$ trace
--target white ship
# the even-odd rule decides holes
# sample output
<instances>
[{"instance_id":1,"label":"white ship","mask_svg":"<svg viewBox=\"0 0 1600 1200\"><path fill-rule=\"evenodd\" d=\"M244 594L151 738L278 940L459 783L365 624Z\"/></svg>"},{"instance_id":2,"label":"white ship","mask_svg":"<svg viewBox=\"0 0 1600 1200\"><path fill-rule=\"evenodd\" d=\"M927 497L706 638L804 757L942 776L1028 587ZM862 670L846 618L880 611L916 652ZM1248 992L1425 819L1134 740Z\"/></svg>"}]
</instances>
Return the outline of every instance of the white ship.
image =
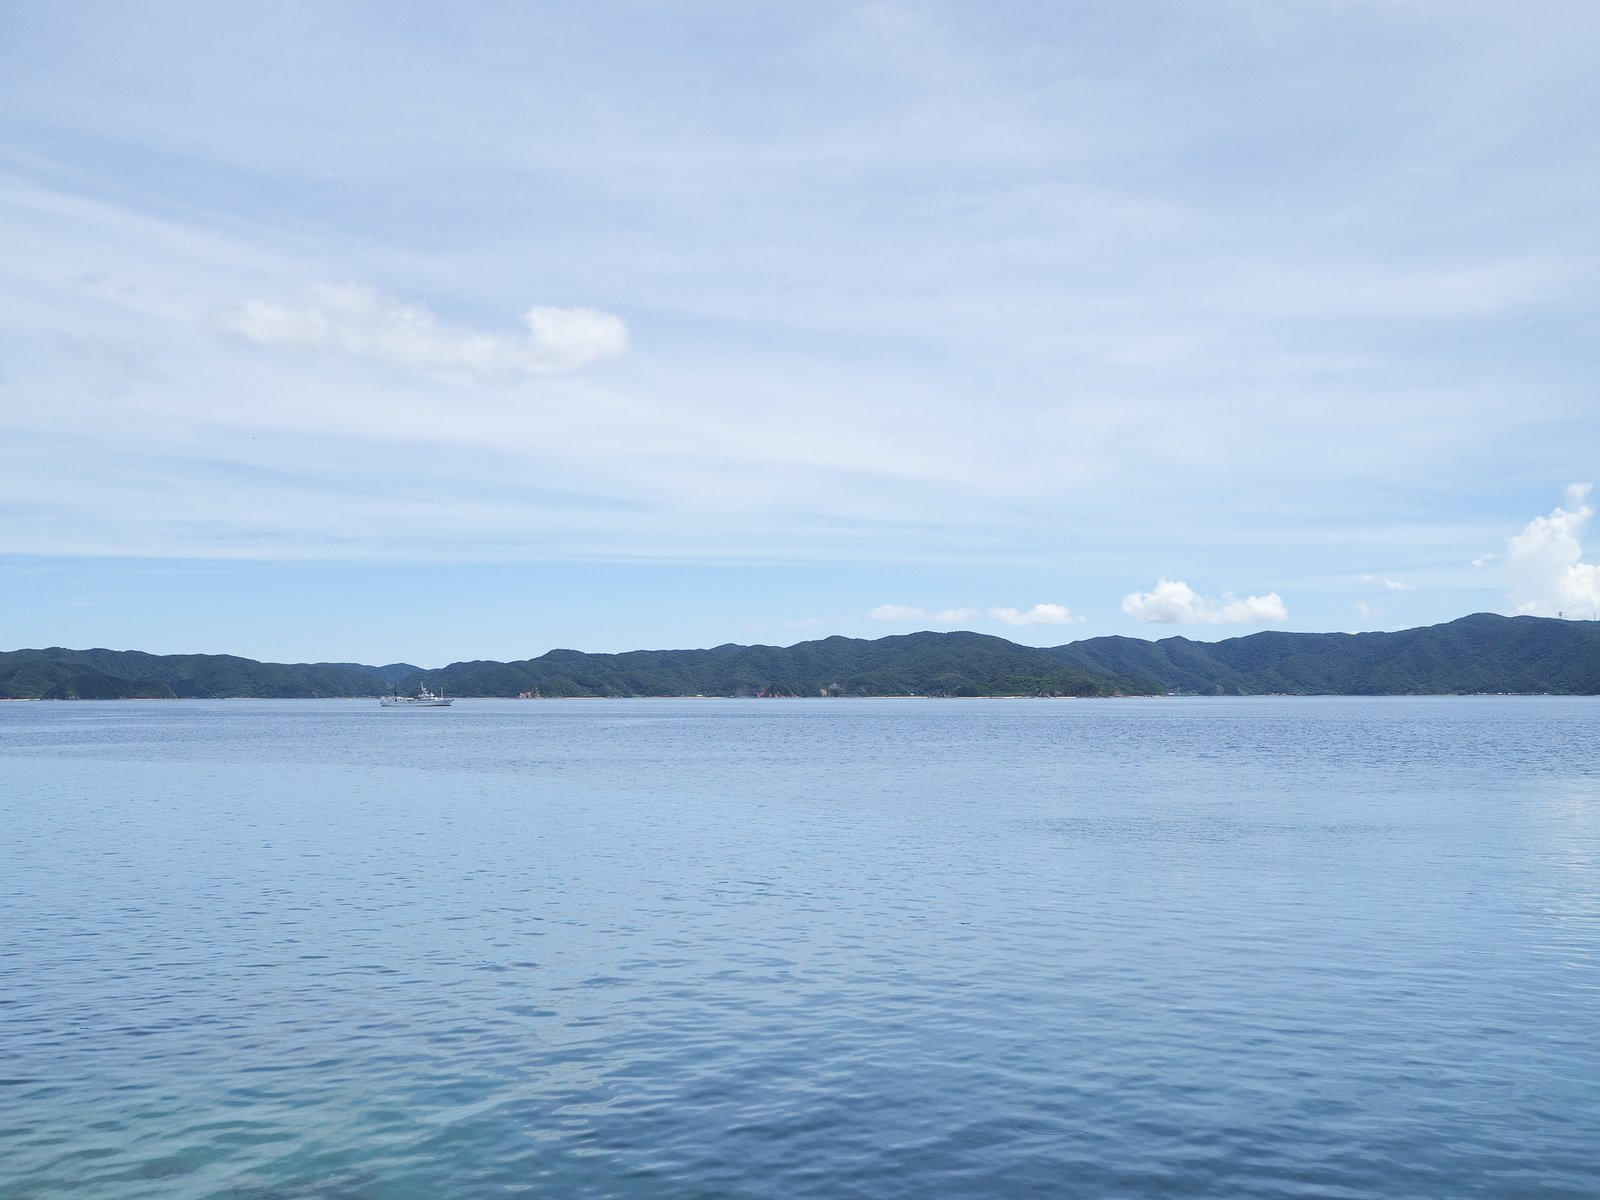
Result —
<instances>
[{"instance_id":1,"label":"white ship","mask_svg":"<svg viewBox=\"0 0 1600 1200\"><path fill-rule=\"evenodd\" d=\"M379 698L382 707L444 707L452 704L454 700L431 692L426 686L421 686L416 696L401 696L397 694Z\"/></svg>"}]
</instances>

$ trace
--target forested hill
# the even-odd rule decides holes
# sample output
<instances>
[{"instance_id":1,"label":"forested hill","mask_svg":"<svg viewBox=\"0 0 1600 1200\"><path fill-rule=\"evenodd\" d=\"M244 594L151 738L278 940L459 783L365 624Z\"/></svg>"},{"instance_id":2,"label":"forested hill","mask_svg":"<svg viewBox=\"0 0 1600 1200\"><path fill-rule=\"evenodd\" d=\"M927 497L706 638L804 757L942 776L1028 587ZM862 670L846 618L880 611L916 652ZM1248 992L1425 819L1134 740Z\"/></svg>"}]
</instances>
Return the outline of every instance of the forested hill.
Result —
<instances>
[{"instance_id":1,"label":"forested hill","mask_svg":"<svg viewBox=\"0 0 1600 1200\"><path fill-rule=\"evenodd\" d=\"M1446 624L1391 633L1319 634L1267 632L1210 643L1175 637L1155 641L1106 636L1052 648L1032 648L975 632L922 633L871 640L832 637L788 647L725 645L709 649L590 654L565 649L517 662L464 662L427 673L407 664L373 667L346 663L274 664L218 655L157 656L135 652L53 649L0 652L0 698L369 697L389 690L414 691L422 683L456 696L618 697L623 696L1107 695L1175 692L1206 695L1297 694L1600 693L1600 623L1478 614Z\"/></svg>"},{"instance_id":2,"label":"forested hill","mask_svg":"<svg viewBox=\"0 0 1600 1200\"><path fill-rule=\"evenodd\" d=\"M709 649L592 654L558 649L535 659L506 663L469 661L426 673L416 680L453 695L486 696L533 692L544 697L616 696L1023 695L1108 696L1141 689L1065 660L1056 651L1021 646L997 637L968 632L940 633L926 632L868 640L833 637L785 648L728 644Z\"/></svg>"},{"instance_id":3,"label":"forested hill","mask_svg":"<svg viewBox=\"0 0 1600 1200\"><path fill-rule=\"evenodd\" d=\"M1175 637L1152 642L1122 637L1096 638L1057 648L1053 653L1082 668L1147 683L1155 690L1212 695L1286 694L1446 694L1490 692L1580 694L1600 694L1600 622L1476 614L1445 624L1390 633L1318 634L1267 632L1210 643Z\"/></svg>"},{"instance_id":4,"label":"forested hill","mask_svg":"<svg viewBox=\"0 0 1600 1200\"><path fill-rule=\"evenodd\" d=\"M602 656L561 649L528 661L457 663L406 682L403 688L423 681L456 695L628 696L633 695L1098 695L1178 692L1207 695L1296 694L1600 693L1600 623L1477 614L1447 624L1392 633L1316 634L1266 632L1209 644L1178 636L1154 642L1122 637L1097 638L1050 649L1036 649L973 633L921 633L869 641L834 637L785 648L727 645L708 650L644 651Z\"/></svg>"},{"instance_id":5,"label":"forested hill","mask_svg":"<svg viewBox=\"0 0 1600 1200\"><path fill-rule=\"evenodd\" d=\"M454 696L514 696L529 691L545 697L891 695L1116 695L1131 688L1061 659L1053 652L974 633L920 633L871 641L835 637L785 648L727 645L711 649L597 654L560 650L519 662L466 662L428 673L404 663L378 668L349 664L272 664L225 656L163 656L104 650L24 650L0 654L0 697L73 699L372 696L390 691L413 692L423 683Z\"/></svg>"},{"instance_id":6,"label":"forested hill","mask_svg":"<svg viewBox=\"0 0 1600 1200\"><path fill-rule=\"evenodd\" d=\"M0 652L0 698L95 699L257 697L266 698L302 698L371 696L417 674L418 668L406 663L377 667L348 663L274 664L226 655L154 655L135 651L48 649Z\"/></svg>"}]
</instances>

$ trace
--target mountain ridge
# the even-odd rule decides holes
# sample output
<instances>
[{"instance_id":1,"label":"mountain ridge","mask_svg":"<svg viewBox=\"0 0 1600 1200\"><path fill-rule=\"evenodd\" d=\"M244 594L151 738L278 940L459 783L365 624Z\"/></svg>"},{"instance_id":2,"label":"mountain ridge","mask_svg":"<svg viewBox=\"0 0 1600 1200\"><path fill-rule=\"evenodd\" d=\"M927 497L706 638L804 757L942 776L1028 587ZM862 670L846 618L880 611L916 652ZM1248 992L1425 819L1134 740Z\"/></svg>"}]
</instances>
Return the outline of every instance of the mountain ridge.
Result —
<instances>
[{"instance_id":1,"label":"mountain ridge","mask_svg":"<svg viewBox=\"0 0 1600 1200\"><path fill-rule=\"evenodd\" d=\"M864 640L837 635L784 647L727 643L707 649L630 651L606 655L557 648L530 659L462 661L431 671L400 662L377 667L353 663L265 663L229 655L154 655L139 651L34 649L0 652L0 697L17 699L316 698L369 696L426 685L454 696L515 696L527 692L541 697L1011 695L1045 696L1334 694L1357 695L1504 693L1600 694L1600 622L1478 613L1437 625L1374 633L1300 633L1265 631L1207 643L1178 635L1152 641L1121 636L1098 637L1054 647L1030 647L973 631L919 632Z\"/></svg>"}]
</instances>

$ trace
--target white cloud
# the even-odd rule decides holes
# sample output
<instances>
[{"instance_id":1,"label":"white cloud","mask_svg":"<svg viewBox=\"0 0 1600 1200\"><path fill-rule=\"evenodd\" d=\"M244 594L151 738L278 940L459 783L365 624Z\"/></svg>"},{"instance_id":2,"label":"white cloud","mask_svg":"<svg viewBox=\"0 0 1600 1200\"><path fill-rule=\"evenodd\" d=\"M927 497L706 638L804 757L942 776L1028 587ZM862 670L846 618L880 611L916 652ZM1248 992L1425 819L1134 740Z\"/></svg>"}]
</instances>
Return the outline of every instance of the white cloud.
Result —
<instances>
[{"instance_id":1,"label":"white cloud","mask_svg":"<svg viewBox=\"0 0 1600 1200\"><path fill-rule=\"evenodd\" d=\"M916 620L925 614L924 610L916 607L900 605L884 604L875 608L868 614L869 618L874 620L897 621Z\"/></svg>"},{"instance_id":2,"label":"white cloud","mask_svg":"<svg viewBox=\"0 0 1600 1200\"><path fill-rule=\"evenodd\" d=\"M1220 601L1199 595L1185 583L1161 578L1151 592L1128 594L1121 603L1123 612L1146 623L1248 624L1287 620L1287 611L1280 597L1275 593L1238 599L1230 592L1224 592Z\"/></svg>"},{"instance_id":3,"label":"white cloud","mask_svg":"<svg viewBox=\"0 0 1600 1200\"><path fill-rule=\"evenodd\" d=\"M1384 588L1393 591L1407 591L1415 589L1415 585L1404 582L1368 574L1360 576L1361 581L1372 583L1381 583Z\"/></svg>"},{"instance_id":4,"label":"white cloud","mask_svg":"<svg viewBox=\"0 0 1600 1200\"><path fill-rule=\"evenodd\" d=\"M592 308L532 307L524 316L527 334L490 333L444 326L423 304L402 301L363 284L319 284L310 289L307 303L296 307L254 298L212 313L213 325L225 332L271 349L331 348L356 356L421 370L463 370L482 377L572 371L596 360L620 354L628 345L627 327L621 318Z\"/></svg>"},{"instance_id":5,"label":"white cloud","mask_svg":"<svg viewBox=\"0 0 1600 1200\"><path fill-rule=\"evenodd\" d=\"M1377 610L1373 608L1365 602L1358 602L1355 607L1358 615L1364 619L1369 619L1378 615Z\"/></svg>"},{"instance_id":6,"label":"white cloud","mask_svg":"<svg viewBox=\"0 0 1600 1200\"><path fill-rule=\"evenodd\" d=\"M1062 605L1046 603L1038 603L1028 610L1022 610L1012 607L995 607L988 610L989 617L1009 625L1018 626L1045 625L1063 625L1072 623L1074 619L1068 608Z\"/></svg>"},{"instance_id":7,"label":"white cloud","mask_svg":"<svg viewBox=\"0 0 1600 1200\"><path fill-rule=\"evenodd\" d=\"M1512 599L1517 614L1552 616L1564 611L1587 615L1600 608L1600 564L1582 562L1582 535L1595 510L1587 503L1591 484L1573 484L1567 488L1563 506L1556 507L1550 514L1534 518L1521 533L1509 539L1507 557Z\"/></svg>"},{"instance_id":8,"label":"white cloud","mask_svg":"<svg viewBox=\"0 0 1600 1200\"><path fill-rule=\"evenodd\" d=\"M978 616L978 610L969 608L952 608L936 611L927 610L914 606L883 604L872 610L868 615L873 620L901 622L923 622L940 625L953 625L969 621Z\"/></svg>"},{"instance_id":9,"label":"white cloud","mask_svg":"<svg viewBox=\"0 0 1600 1200\"><path fill-rule=\"evenodd\" d=\"M1476 568L1486 567L1488 563L1493 560L1496 556L1492 554L1487 554L1476 557L1472 559L1470 565Z\"/></svg>"},{"instance_id":10,"label":"white cloud","mask_svg":"<svg viewBox=\"0 0 1600 1200\"><path fill-rule=\"evenodd\" d=\"M972 621L983 615L976 608L956 607L939 610L930 610L915 606L882 604L868 614L872 620L914 623L918 622L948 626ZM996 607L986 610L989 618L1012 626L1065 625L1083 618L1074 618L1069 609L1059 604L1040 603L1027 610L1010 607Z\"/></svg>"},{"instance_id":11,"label":"white cloud","mask_svg":"<svg viewBox=\"0 0 1600 1200\"><path fill-rule=\"evenodd\" d=\"M1217 582L1315 577L1336 561L1412 563L1501 541L1461 517L1492 509L1507 460L1535 464L1600 438L1600 412L1558 355L1529 414L1527 306L1553 320L1581 320L1592 252L1592 161L1570 116L1594 77L1572 0L1559 20L1417 5L1220 6L1204 32L1113 5L1089 36L1064 5L1010 21L956 5L813 6L775 55L761 5L649 10L601 62L569 50L608 31L581 5L556 25L530 6L504 6L471 46L444 53L427 32L353 6L308 6L306 22L229 6L106 8L94 23L74 21L71 6L34 5L0 55L35 119L13 131L0 184L0 322L12 391L0 399L0 545L43 553L679 561L934 562L970 570L983 609L1057 563L1066 528L1087 594L1116 595L1161 540L1210 559ZM576 374L542 376L538 406L503 388L441 405L433 369L380 369L311 325L319 349L269 351L244 335L196 339L195 317L222 305L249 330L282 340L318 308L307 281L360 280L430 306L431 337L487 335L523 353L527 304L589 302L633 320L660 313L661 338ZM52 330L139 346L162 377L113 402L96 389L129 386L128 368L63 353ZM1340 170L1300 134L1307 114L1333 114ZM1356 75L1330 50L1345 36L1372 50ZM1431 335L1450 312L1468 314L1459 345ZM1284 149L1264 161L1225 152L1241 139ZM560 111L528 152L526 113ZM109 141L142 149L125 160L87 152ZM1484 608L1505 591L1480 572ZM993 419L969 420L976 389ZM1233 538L1245 512L1261 536Z\"/></svg>"}]
</instances>

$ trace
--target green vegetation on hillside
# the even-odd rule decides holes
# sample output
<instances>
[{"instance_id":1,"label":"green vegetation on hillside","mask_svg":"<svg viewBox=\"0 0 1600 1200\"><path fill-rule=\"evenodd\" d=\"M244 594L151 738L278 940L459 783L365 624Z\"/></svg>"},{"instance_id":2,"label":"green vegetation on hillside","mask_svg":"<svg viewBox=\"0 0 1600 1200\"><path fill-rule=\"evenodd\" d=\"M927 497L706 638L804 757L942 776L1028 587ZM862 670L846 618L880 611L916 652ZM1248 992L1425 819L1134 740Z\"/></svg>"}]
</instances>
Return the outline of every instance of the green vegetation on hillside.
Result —
<instances>
[{"instance_id":1,"label":"green vegetation on hillside","mask_svg":"<svg viewBox=\"0 0 1600 1200\"><path fill-rule=\"evenodd\" d=\"M415 675L418 669L406 663L377 668L352 664L272 664L226 655L154 655L133 651L48 649L0 652L0 698L105 699L256 697L267 698L308 698L370 696L386 690L397 681Z\"/></svg>"},{"instance_id":2,"label":"green vegetation on hillside","mask_svg":"<svg viewBox=\"0 0 1600 1200\"><path fill-rule=\"evenodd\" d=\"M1600 693L1600 623L1477 614L1450 623L1392 633L1318 634L1267 632L1210 643L1175 637L1154 641L1107 636L1053 648L1032 648L975 632L922 633L871 640L832 637L788 647L724 645L708 649L591 654L565 649L517 662L467 661L427 673L406 664L273 664L217 655L158 656L135 652L54 649L0 652L0 697L105 699L185 697L355 697L427 686L453 696L627 697L632 696L1102 696L1172 692L1205 695L1299 694Z\"/></svg>"},{"instance_id":3,"label":"green vegetation on hillside","mask_svg":"<svg viewBox=\"0 0 1600 1200\"><path fill-rule=\"evenodd\" d=\"M1050 651L1020 646L997 637L965 633L922 633L872 640L833 637L788 647L724 645L712 649L593 654L558 649L535 659L508 663L468 662L421 674L401 689L420 683L457 696L493 696L535 692L542 697L635 696L743 696L1042 695L1099 696L1121 694L1128 689L1104 673L1065 662Z\"/></svg>"},{"instance_id":4,"label":"green vegetation on hillside","mask_svg":"<svg viewBox=\"0 0 1600 1200\"><path fill-rule=\"evenodd\" d=\"M1151 689L1208 695L1292 694L1339 694L1600 693L1600 622L1476 614L1445 624L1389 633L1327 634L1261 633L1208 644L1178 637L1152 642L1120 637L1097 638L1056 648L1055 655L1084 669L1144 681Z\"/></svg>"}]
</instances>

